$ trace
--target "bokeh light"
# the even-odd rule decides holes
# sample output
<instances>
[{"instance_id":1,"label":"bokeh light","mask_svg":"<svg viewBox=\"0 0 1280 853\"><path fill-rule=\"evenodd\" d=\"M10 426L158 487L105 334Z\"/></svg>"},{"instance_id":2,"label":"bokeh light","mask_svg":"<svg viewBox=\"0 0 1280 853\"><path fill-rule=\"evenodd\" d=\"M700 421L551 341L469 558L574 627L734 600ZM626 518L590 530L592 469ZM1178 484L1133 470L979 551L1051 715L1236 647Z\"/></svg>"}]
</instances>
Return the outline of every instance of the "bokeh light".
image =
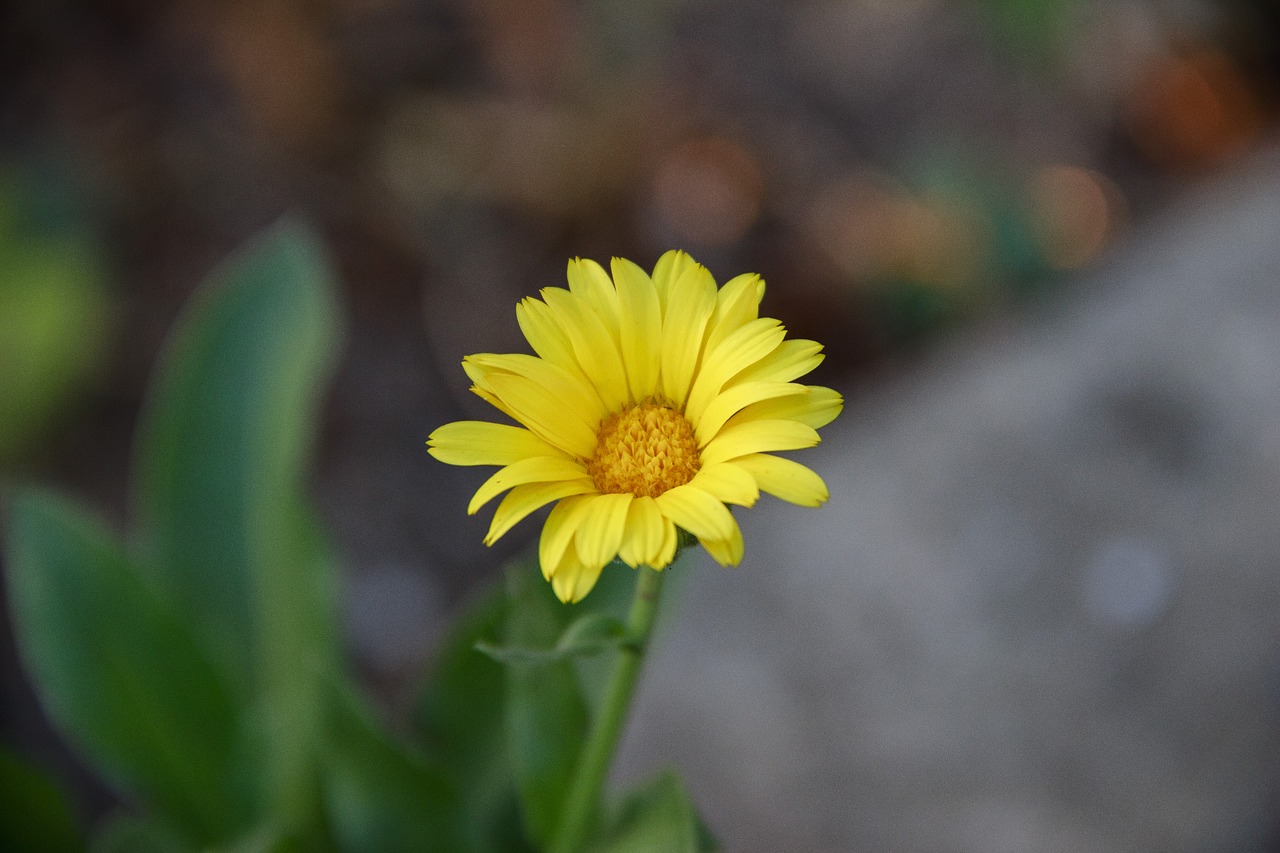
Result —
<instances>
[{"instance_id":1,"label":"bokeh light","mask_svg":"<svg viewBox=\"0 0 1280 853\"><path fill-rule=\"evenodd\" d=\"M1038 237L1049 265L1060 270L1074 269L1096 259L1123 224L1123 203L1118 191L1108 179L1096 171L1072 166L1056 165L1043 168L1032 175L1029 184L1029 195L1036 219Z\"/></svg>"},{"instance_id":2,"label":"bokeh light","mask_svg":"<svg viewBox=\"0 0 1280 853\"><path fill-rule=\"evenodd\" d=\"M653 180L652 202L666 230L670 232L678 243L694 246L721 246L742 239L760 215L764 199L764 179L757 158L741 144L724 137L706 137L683 142L667 153L660 162Z\"/></svg>"}]
</instances>

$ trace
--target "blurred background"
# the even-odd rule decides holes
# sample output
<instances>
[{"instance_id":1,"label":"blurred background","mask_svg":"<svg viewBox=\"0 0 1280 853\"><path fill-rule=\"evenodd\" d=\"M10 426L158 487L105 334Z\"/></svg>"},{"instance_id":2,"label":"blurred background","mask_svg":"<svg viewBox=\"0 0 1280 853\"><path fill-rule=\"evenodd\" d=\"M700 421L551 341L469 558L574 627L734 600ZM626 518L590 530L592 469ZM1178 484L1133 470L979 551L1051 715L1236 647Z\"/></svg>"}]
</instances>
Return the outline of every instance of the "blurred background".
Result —
<instances>
[{"instance_id":1,"label":"blurred background","mask_svg":"<svg viewBox=\"0 0 1280 853\"><path fill-rule=\"evenodd\" d=\"M538 533L530 520L489 551L480 542L488 521L462 512L484 473L435 464L422 442L443 421L486 415L457 364L465 353L525 349L513 316L517 299L562 282L567 258L625 256L648 268L666 248L685 247L722 281L748 270L767 278L764 312L828 349L814 382L841 388L849 404L820 451L836 499L823 513L771 508L747 517L748 560L737 573L689 572L622 773L667 757L679 765L729 850L1280 850L1280 619L1276 615L1280 454L1280 171L1275 130L1280 79L1280 7L1268 0L851 0L847 2L476 0L12 2L0 10L0 477L65 487L125 525L130 440L150 367L184 300L228 251L286 212L299 212L320 227L341 271L350 328L327 410L314 487L346 558L345 611L352 658L395 716L453 609ZM71 785L90 823L112 800L52 735L20 671L7 626L0 652L0 737Z\"/></svg>"}]
</instances>

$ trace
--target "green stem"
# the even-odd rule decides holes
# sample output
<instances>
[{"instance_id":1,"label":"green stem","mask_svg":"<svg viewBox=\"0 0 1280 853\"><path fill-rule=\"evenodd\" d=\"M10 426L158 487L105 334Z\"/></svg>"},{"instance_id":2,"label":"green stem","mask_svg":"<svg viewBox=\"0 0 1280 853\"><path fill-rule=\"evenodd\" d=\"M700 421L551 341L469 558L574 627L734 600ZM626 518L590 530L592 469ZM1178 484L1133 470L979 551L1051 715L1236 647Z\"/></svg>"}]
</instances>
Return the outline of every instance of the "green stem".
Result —
<instances>
[{"instance_id":1,"label":"green stem","mask_svg":"<svg viewBox=\"0 0 1280 853\"><path fill-rule=\"evenodd\" d=\"M628 642L620 647L597 718L577 763L556 834L549 849L557 853L579 853L583 848L601 800L602 789L614 755L634 692L652 630L664 573L640 566L637 570L637 579L628 622Z\"/></svg>"}]
</instances>

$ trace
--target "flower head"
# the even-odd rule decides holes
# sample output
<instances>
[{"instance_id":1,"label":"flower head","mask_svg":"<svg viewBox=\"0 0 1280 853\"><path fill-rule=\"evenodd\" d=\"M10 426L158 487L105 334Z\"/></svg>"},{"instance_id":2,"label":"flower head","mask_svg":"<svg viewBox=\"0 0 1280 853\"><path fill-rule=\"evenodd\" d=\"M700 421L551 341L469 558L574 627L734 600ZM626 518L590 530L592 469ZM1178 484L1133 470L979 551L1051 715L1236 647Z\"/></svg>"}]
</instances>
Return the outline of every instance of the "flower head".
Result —
<instances>
[{"instance_id":1,"label":"flower head","mask_svg":"<svg viewBox=\"0 0 1280 853\"><path fill-rule=\"evenodd\" d=\"M820 441L816 431L839 415L843 400L833 389L795 383L823 360L819 343L787 339L781 322L757 316L765 282L755 274L740 275L718 289L710 273L681 251L664 254L650 275L628 260L612 259L612 278L594 261L575 259L568 264L568 288L550 287L517 305L517 321L536 354L473 354L462 361L475 392L519 425L461 420L438 428L427 441L431 455L448 464L503 466L477 490L467 510L471 514L505 491L484 541L490 545L531 512L555 501L542 531L539 553L543 573L561 601L578 601L592 589L604 566L618 556L631 567L665 568L677 553L677 527L694 536L721 565L738 565L745 549L741 532L726 504L752 506L762 491L799 505L816 506L828 500L827 486L811 469L772 453L812 447Z\"/></svg>"}]
</instances>

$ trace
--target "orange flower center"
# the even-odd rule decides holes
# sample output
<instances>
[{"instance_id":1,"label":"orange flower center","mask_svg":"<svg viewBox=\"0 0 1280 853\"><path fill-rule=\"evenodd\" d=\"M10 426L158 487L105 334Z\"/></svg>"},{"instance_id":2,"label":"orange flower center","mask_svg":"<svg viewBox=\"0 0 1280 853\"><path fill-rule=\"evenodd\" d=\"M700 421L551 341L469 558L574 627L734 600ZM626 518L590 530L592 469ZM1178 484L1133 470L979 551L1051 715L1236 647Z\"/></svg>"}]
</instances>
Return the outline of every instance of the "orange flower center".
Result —
<instances>
[{"instance_id":1,"label":"orange flower center","mask_svg":"<svg viewBox=\"0 0 1280 853\"><path fill-rule=\"evenodd\" d=\"M659 402L647 400L608 417L599 428L597 448L586 466L598 490L606 494L630 493L639 496L656 497L671 489L689 482L700 468L700 455L692 426L682 413Z\"/></svg>"}]
</instances>

